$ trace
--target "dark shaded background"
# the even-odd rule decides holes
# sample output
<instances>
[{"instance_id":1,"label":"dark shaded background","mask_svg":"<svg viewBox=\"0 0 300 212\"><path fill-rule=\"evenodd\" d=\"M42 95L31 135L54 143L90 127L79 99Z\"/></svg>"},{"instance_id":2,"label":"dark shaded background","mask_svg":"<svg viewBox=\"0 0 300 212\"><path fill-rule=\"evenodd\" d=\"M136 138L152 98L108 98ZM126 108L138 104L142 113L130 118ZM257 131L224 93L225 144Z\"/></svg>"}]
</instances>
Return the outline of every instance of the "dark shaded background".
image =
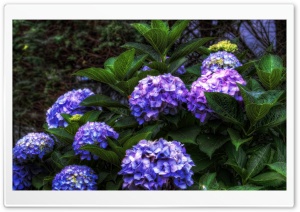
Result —
<instances>
[{"instance_id":1,"label":"dark shaded background","mask_svg":"<svg viewBox=\"0 0 300 212\"><path fill-rule=\"evenodd\" d=\"M116 94L107 87L89 80L85 80L72 75L75 71L90 67L103 67L104 61L110 57L117 56L124 50L121 46L127 42L144 42L143 38L131 27L129 23L141 21L101 21L53 20L38 21L30 20L14 20L13 25L13 117L14 143L28 132L42 131L47 109L54 103L59 96L72 89L89 87L96 93L104 93L115 98ZM217 41L227 39L239 45L239 53L244 53L245 62L258 57L268 52L280 55L285 61L286 51L286 21L282 20L195 20L190 22L182 37L175 46L197 37L218 37ZM189 56L187 66L201 62L203 58L200 54L194 53ZM168 23L171 25L176 21L172 20Z\"/></svg>"}]
</instances>

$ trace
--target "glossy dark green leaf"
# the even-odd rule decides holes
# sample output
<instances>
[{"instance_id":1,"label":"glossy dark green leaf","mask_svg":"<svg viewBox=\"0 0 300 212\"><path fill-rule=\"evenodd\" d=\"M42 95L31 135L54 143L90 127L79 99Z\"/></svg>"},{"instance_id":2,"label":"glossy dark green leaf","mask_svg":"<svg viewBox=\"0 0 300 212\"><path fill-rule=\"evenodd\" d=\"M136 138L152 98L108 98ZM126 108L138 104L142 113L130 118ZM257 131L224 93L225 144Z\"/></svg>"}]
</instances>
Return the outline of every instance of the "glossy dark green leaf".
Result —
<instances>
[{"instance_id":1,"label":"glossy dark green leaf","mask_svg":"<svg viewBox=\"0 0 300 212\"><path fill-rule=\"evenodd\" d=\"M188 20L178 20L178 22L177 20L173 26L172 26L168 36L168 48L170 48L176 41L180 36L186 27L188 26L189 22Z\"/></svg>"},{"instance_id":2,"label":"glossy dark green leaf","mask_svg":"<svg viewBox=\"0 0 300 212\"><path fill-rule=\"evenodd\" d=\"M80 148L82 150L86 150L97 156L103 160L110 163L115 165L118 166L120 165L120 161L118 156L115 152L108 150L106 150L94 145L86 145Z\"/></svg>"},{"instance_id":3,"label":"glossy dark green leaf","mask_svg":"<svg viewBox=\"0 0 300 212\"><path fill-rule=\"evenodd\" d=\"M197 139L197 142L199 145L200 150L205 153L211 158L214 152L221 147L228 141L231 139L226 136L222 136L210 134L201 134L203 135L199 135Z\"/></svg>"},{"instance_id":4,"label":"glossy dark green leaf","mask_svg":"<svg viewBox=\"0 0 300 212\"><path fill-rule=\"evenodd\" d=\"M178 141L182 143L185 143L196 144L196 138L197 136L200 132L200 128L196 126L192 127L187 127L179 129L174 131L170 131L168 134L172 139Z\"/></svg>"},{"instance_id":5,"label":"glossy dark green leaf","mask_svg":"<svg viewBox=\"0 0 300 212\"><path fill-rule=\"evenodd\" d=\"M280 174L285 177L286 177L286 163L284 162L274 162L276 163L268 164L268 166L269 168L274 171Z\"/></svg>"},{"instance_id":6,"label":"glossy dark green leaf","mask_svg":"<svg viewBox=\"0 0 300 212\"><path fill-rule=\"evenodd\" d=\"M276 137L275 139L274 137L274 142L276 147L276 151L273 159L273 162L286 162L286 146L284 142L280 139Z\"/></svg>"},{"instance_id":7,"label":"glossy dark green leaf","mask_svg":"<svg viewBox=\"0 0 300 212\"><path fill-rule=\"evenodd\" d=\"M246 181L259 173L267 164L271 153L271 148L269 143L268 145L264 146L263 146L253 153L249 159L246 166L247 172L246 178L245 179Z\"/></svg>"},{"instance_id":8,"label":"glossy dark green leaf","mask_svg":"<svg viewBox=\"0 0 300 212\"><path fill-rule=\"evenodd\" d=\"M167 35L169 34L165 31L160 29L150 29L150 30L143 34L143 35L145 38L158 53L162 55L164 52L167 46L168 39Z\"/></svg>"},{"instance_id":9,"label":"glossy dark green leaf","mask_svg":"<svg viewBox=\"0 0 300 212\"><path fill-rule=\"evenodd\" d=\"M254 177L255 178L250 179L250 182L257 185L267 186L272 187L276 187L281 185L285 183L286 179L285 177L280 174L276 172L267 172L263 173Z\"/></svg>"},{"instance_id":10,"label":"glossy dark green leaf","mask_svg":"<svg viewBox=\"0 0 300 212\"><path fill-rule=\"evenodd\" d=\"M248 185L244 185L231 187L227 190L259 190L263 189L263 186L258 186L252 185L246 184Z\"/></svg>"},{"instance_id":11,"label":"glossy dark green leaf","mask_svg":"<svg viewBox=\"0 0 300 212\"><path fill-rule=\"evenodd\" d=\"M107 59L104 64L104 68L107 69L111 70L113 73L114 69L114 64L116 60L116 57L112 57L108 59Z\"/></svg>"},{"instance_id":12,"label":"glossy dark green leaf","mask_svg":"<svg viewBox=\"0 0 300 212\"><path fill-rule=\"evenodd\" d=\"M188 60L185 58L181 58L177 60L170 63L168 68L168 72L170 73L174 73Z\"/></svg>"},{"instance_id":13,"label":"glossy dark green leaf","mask_svg":"<svg viewBox=\"0 0 300 212\"><path fill-rule=\"evenodd\" d=\"M137 132L142 133L152 132L151 137L151 139L155 139L154 138L160 131L163 128L164 124L162 123L156 123L156 124L145 126L140 130Z\"/></svg>"},{"instance_id":14,"label":"glossy dark green leaf","mask_svg":"<svg viewBox=\"0 0 300 212\"><path fill-rule=\"evenodd\" d=\"M135 23L131 24L139 33L143 35L144 34L151 29L149 25L144 23Z\"/></svg>"},{"instance_id":15,"label":"glossy dark green leaf","mask_svg":"<svg viewBox=\"0 0 300 212\"><path fill-rule=\"evenodd\" d=\"M138 77L140 80L143 79L148 76L156 76L160 75L160 72L157 70L151 70L149 71L142 71L138 73Z\"/></svg>"},{"instance_id":16,"label":"glossy dark green leaf","mask_svg":"<svg viewBox=\"0 0 300 212\"><path fill-rule=\"evenodd\" d=\"M201 177L199 181L199 189L202 190L217 190L219 189L219 185L216 179L216 173L207 173Z\"/></svg>"},{"instance_id":17,"label":"glossy dark green leaf","mask_svg":"<svg viewBox=\"0 0 300 212\"><path fill-rule=\"evenodd\" d=\"M195 172L200 172L204 170L209 167L209 166L213 164L213 160L210 160L208 156L204 153L202 153L199 149L194 147L195 146L187 147L186 145L186 150L189 155L190 155L192 159L195 164L195 166L191 169Z\"/></svg>"},{"instance_id":18,"label":"glossy dark green leaf","mask_svg":"<svg viewBox=\"0 0 300 212\"><path fill-rule=\"evenodd\" d=\"M138 70L142 68L143 65L145 60L146 60L148 56L147 54L142 54L144 55L141 55L136 58L135 59L131 67L127 73L126 74L126 79L130 79Z\"/></svg>"},{"instance_id":19,"label":"glossy dark green leaf","mask_svg":"<svg viewBox=\"0 0 300 212\"><path fill-rule=\"evenodd\" d=\"M107 140L109 146L110 146L114 153L115 152L121 160L123 158L125 157L125 149L123 147L119 146L118 142L110 139L108 137Z\"/></svg>"},{"instance_id":20,"label":"glossy dark green leaf","mask_svg":"<svg viewBox=\"0 0 300 212\"><path fill-rule=\"evenodd\" d=\"M132 128L136 127L137 125L138 127L138 124L135 118L131 116L128 116L121 118L116 121L114 127L116 129Z\"/></svg>"},{"instance_id":21,"label":"glossy dark green leaf","mask_svg":"<svg viewBox=\"0 0 300 212\"><path fill-rule=\"evenodd\" d=\"M243 114L239 105L238 104L237 100L235 100L232 96L225 94L217 92L205 92L205 94L209 107L223 119L224 121L232 123L241 126L243 126Z\"/></svg>"},{"instance_id":22,"label":"glossy dark green leaf","mask_svg":"<svg viewBox=\"0 0 300 212\"><path fill-rule=\"evenodd\" d=\"M200 77L201 73L201 64L196 64L198 65L191 66L187 68L186 69L187 72L195 75L199 77Z\"/></svg>"},{"instance_id":23,"label":"glossy dark green leaf","mask_svg":"<svg viewBox=\"0 0 300 212\"><path fill-rule=\"evenodd\" d=\"M244 73L245 72L251 68L255 66L253 65L257 62L255 61L251 61L249 62L248 62L244 64L241 66L235 68L235 70L236 70L240 73Z\"/></svg>"},{"instance_id":24,"label":"glossy dark green leaf","mask_svg":"<svg viewBox=\"0 0 300 212\"><path fill-rule=\"evenodd\" d=\"M52 129L47 129L45 130L51 134L55 135L58 139L70 144L73 143L73 139L74 139L73 135L69 134L65 129L61 128L50 128Z\"/></svg>"},{"instance_id":25,"label":"glossy dark green leaf","mask_svg":"<svg viewBox=\"0 0 300 212\"><path fill-rule=\"evenodd\" d=\"M210 41L214 39L215 38L209 37L205 37L207 38L200 38L192 40L179 46L178 47L175 52L174 52L170 58L170 62L172 62L177 60L180 58L185 57L191 53L195 51L201 46Z\"/></svg>"},{"instance_id":26,"label":"glossy dark green leaf","mask_svg":"<svg viewBox=\"0 0 300 212\"><path fill-rule=\"evenodd\" d=\"M102 112L103 111L90 111L86 112L80 119L79 121L82 125L83 124L87 122L93 122L97 121L99 116Z\"/></svg>"},{"instance_id":27,"label":"glossy dark green leaf","mask_svg":"<svg viewBox=\"0 0 300 212\"><path fill-rule=\"evenodd\" d=\"M253 137L246 138L242 139L240 136L238 131L231 129L233 128L228 128L227 130L230 136L232 144L236 147L236 151L238 151L239 147L243 144L251 140L252 140Z\"/></svg>"},{"instance_id":28,"label":"glossy dark green leaf","mask_svg":"<svg viewBox=\"0 0 300 212\"><path fill-rule=\"evenodd\" d=\"M258 81L256 81L256 80L252 78L248 80L246 87L252 91L256 91L260 92L265 91Z\"/></svg>"},{"instance_id":29,"label":"glossy dark green leaf","mask_svg":"<svg viewBox=\"0 0 300 212\"><path fill-rule=\"evenodd\" d=\"M152 20L151 23L151 28L155 28L160 29L167 32L169 31L169 27L167 23L167 22L160 20Z\"/></svg>"},{"instance_id":30,"label":"glossy dark green leaf","mask_svg":"<svg viewBox=\"0 0 300 212\"><path fill-rule=\"evenodd\" d=\"M166 73L168 69L168 68L166 64L162 62L158 62L154 61L155 62L148 63L150 64L146 65L152 69L157 70L161 73Z\"/></svg>"},{"instance_id":31,"label":"glossy dark green leaf","mask_svg":"<svg viewBox=\"0 0 300 212\"><path fill-rule=\"evenodd\" d=\"M67 123L71 123L70 117L71 119L72 115L68 114L65 114L61 113L60 115L62 116Z\"/></svg>"},{"instance_id":32,"label":"glossy dark green leaf","mask_svg":"<svg viewBox=\"0 0 300 212\"><path fill-rule=\"evenodd\" d=\"M159 54L154 50L152 46L144 44L131 42L127 42L129 43L126 43L121 47L129 49L133 48L135 49L137 54L148 54L152 59L156 61L160 61L161 59Z\"/></svg>"},{"instance_id":33,"label":"glossy dark green leaf","mask_svg":"<svg viewBox=\"0 0 300 212\"><path fill-rule=\"evenodd\" d=\"M113 100L109 97L101 94L95 94L95 95L88 97L84 100L81 103L82 106L93 106L110 107L117 107L126 108L128 107L124 105L115 100Z\"/></svg>"},{"instance_id":34,"label":"glossy dark green leaf","mask_svg":"<svg viewBox=\"0 0 300 212\"><path fill-rule=\"evenodd\" d=\"M226 153L228 157L228 159L225 164L231 166L229 167L233 168L243 179L246 173L246 169L244 168L246 164L247 160L247 156L241 146L238 150L237 152L236 149L232 144L230 144L226 146Z\"/></svg>"},{"instance_id":35,"label":"glossy dark green leaf","mask_svg":"<svg viewBox=\"0 0 300 212\"><path fill-rule=\"evenodd\" d=\"M76 123L71 123L66 127L65 128L66 131L70 134L74 136L75 136L76 132L77 132L79 127L80 127L79 124L79 123L74 122Z\"/></svg>"},{"instance_id":36,"label":"glossy dark green leaf","mask_svg":"<svg viewBox=\"0 0 300 212\"><path fill-rule=\"evenodd\" d=\"M117 81L115 75L111 71L110 69L94 68L90 68L86 69L80 70L75 73L75 75L80 76L84 76L97 81L108 84L115 84Z\"/></svg>"},{"instance_id":37,"label":"glossy dark green leaf","mask_svg":"<svg viewBox=\"0 0 300 212\"><path fill-rule=\"evenodd\" d=\"M140 133L136 135L133 136L126 141L123 146L126 150L131 148L131 147L135 145L140 141L146 139L146 140L150 138L151 137L151 133L153 132L147 132L145 133Z\"/></svg>"},{"instance_id":38,"label":"glossy dark green leaf","mask_svg":"<svg viewBox=\"0 0 300 212\"><path fill-rule=\"evenodd\" d=\"M120 80L123 80L125 77L127 73L131 67L132 64L134 59L135 51L134 49L131 49L121 54L117 57L115 62L114 63L114 73L116 77Z\"/></svg>"},{"instance_id":39,"label":"glossy dark green leaf","mask_svg":"<svg viewBox=\"0 0 300 212\"><path fill-rule=\"evenodd\" d=\"M263 118L257 122L255 127L259 129L260 128L269 128L277 126L281 124L285 121L286 121L286 109L285 105L279 105L270 109L267 115Z\"/></svg>"},{"instance_id":40,"label":"glossy dark green leaf","mask_svg":"<svg viewBox=\"0 0 300 212\"><path fill-rule=\"evenodd\" d=\"M63 158L61 153L57 151L53 151L55 152L52 152L51 156L51 160L55 163L58 168L60 169L64 168L67 164L65 159Z\"/></svg>"}]
</instances>

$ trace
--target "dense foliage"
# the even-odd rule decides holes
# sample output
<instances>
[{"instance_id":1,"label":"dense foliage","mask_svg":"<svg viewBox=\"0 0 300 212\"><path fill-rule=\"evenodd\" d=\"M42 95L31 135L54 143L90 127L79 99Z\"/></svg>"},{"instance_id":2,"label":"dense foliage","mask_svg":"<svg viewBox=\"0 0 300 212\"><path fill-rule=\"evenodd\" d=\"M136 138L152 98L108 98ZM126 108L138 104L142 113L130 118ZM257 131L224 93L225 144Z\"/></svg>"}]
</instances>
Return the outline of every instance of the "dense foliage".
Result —
<instances>
[{"instance_id":1,"label":"dense foliage","mask_svg":"<svg viewBox=\"0 0 300 212\"><path fill-rule=\"evenodd\" d=\"M114 190L124 189L169 190L181 189L206 190L286 190L286 103L284 58L271 54L266 54L254 60L247 61L242 58L244 52L238 52L236 46L228 41L217 43L215 37L203 37L190 40L174 48L174 44L188 25L190 21L176 21L171 27L164 21L152 20L151 24L135 23L131 25L143 36L147 43L130 42L123 45L127 50L116 57L112 57L105 61L103 68L91 67L76 71L74 75L91 79L108 86L117 92L120 98L115 99L102 93L90 92L86 95L71 95L69 90L55 102L47 116L56 121L54 125L44 124L44 131L51 137L50 147L55 140L54 149L46 148L43 142L34 142L27 155L27 146L25 143L25 156L19 156L18 145L14 146L14 158L23 158L27 160L14 160L13 188L17 190L21 189L56 190ZM186 66L188 55L197 52L205 59L202 64ZM32 172L30 167L40 167L39 171ZM20 138L17 144L32 138ZM59 119L64 124L57 124ZM80 87L85 91L89 90L84 87ZM216 44L209 47L209 43Z\"/></svg>"}]
</instances>

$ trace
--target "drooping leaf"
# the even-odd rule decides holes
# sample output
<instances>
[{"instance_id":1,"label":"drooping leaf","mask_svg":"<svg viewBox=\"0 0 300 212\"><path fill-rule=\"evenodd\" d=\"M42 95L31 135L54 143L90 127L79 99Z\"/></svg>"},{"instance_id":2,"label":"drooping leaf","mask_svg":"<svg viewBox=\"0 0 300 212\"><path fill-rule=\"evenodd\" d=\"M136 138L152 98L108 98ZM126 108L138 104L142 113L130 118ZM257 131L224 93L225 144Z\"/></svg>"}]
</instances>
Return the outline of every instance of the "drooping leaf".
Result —
<instances>
[{"instance_id":1,"label":"drooping leaf","mask_svg":"<svg viewBox=\"0 0 300 212\"><path fill-rule=\"evenodd\" d=\"M123 80L125 77L127 73L131 67L132 64L134 59L135 51L134 49L131 49L121 54L117 57L115 62L114 63L114 73L116 77L120 80Z\"/></svg>"},{"instance_id":2,"label":"drooping leaf","mask_svg":"<svg viewBox=\"0 0 300 212\"><path fill-rule=\"evenodd\" d=\"M214 39L213 37L207 37L205 38L201 38L195 39L179 46L178 47L176 51L174 52L170 58L170 62L172 62L179 59L180 58L185 57L191 53L195 51L201 46L210 41Z\"/></svg>"},{"instance_id":3,"label":"drooping leaf","mask_svg":"<svg viewBox=\"0 0 300 212\"><path fill-rule=\"evenodd\" d=\"M131 148L131 147L135 145L140 141L146 139L146 140L150 138L151 137L151 133L153 132L147 132L145 133L140 133L136 135L133 136L126 141L123 146L126 150Z\"/></svg>"},{"instance_id":4,"label":"drooping leaf","mask_svg":"<svg viewBox=\"0 0 300 212\"><path fill-rule=\"evenodd\" d=\"M259 173L267 164L271 153L271 148L269 143L268 145L264 146L263 146L252 154L248 161L246 166L247 172L245 180L247 180L246 181Z\"/></svg>"},{"instance_id":5,"label":"drooping leaf","mask_svg":"<svg viewBox=\"0 0 300 212\"><path fill-rule=\"evenodd\" d=\"M231 139L225 136L222 136L210 134L202 134L198 136L197 141L197 142L199 145L200 150L205 153L211 158L214 152L222 146L228 141Z\"/></svg>"},{"instance_id":6,"label":"drooping leaf","mask_svg":"<svg viewBox=\"0 0 300 212\"><path fill-rule=\"evenodd\" d=\"M117 107L126 108L128 107L124 105L115 100L113 100L109 97L101 94L96 94L89 97L88 97L81 102L81 105L84 106L93 106L110 107Z\"/></svg>"},{"instance_id":7,"label":"drooping leaf","mask_svg":"<svg viewBox=\"0 0 300 212\"><path fill-rule=\"evenodd\" d=\"M200 131L199 127L195 126L193 127L187 127L179 129L174 131L170 131L168 134L172 139L178 141L182 143L185 143L196 144L196 138Z\"/></svg>"},{"instance_id":8,"label":"drooping leaf","mask_svg":"<svg viewBox=\"0 0 300 212\"><path fill-rule=\"evenodd\" d=\"M276 163L268 164L268 166L269 168L274 171L280 174L285 177L286 177L286 163L284 162L274 162Z\"/></svg>"},{"instance_id":9,"label":"drooping leaf","mask_svg":"<svg viewBox=\"0 0 300 212\"><path fill-rule=\"evenodd\" d=\"M160 55L154 50L152 46L144 44L137 43L131 42L127 42L129 43L126 43L121 47L129 49L133 48L135 49L137 54L148 54L152 59L156 61L160 61Z\"/></svg>"},{"instance_id":10,"label":"drooping leaf","mask_svg":"<svg viewBox=\"0 0 300 212\"><path fill-rule=\"evenodd\" d=\"M80 76L89 77L87 78L95 80L97 81L108 84L115 84L117 80L116 80L115 76L111 70L109 69L93 68L90 68L86 69L80 70L75 73L75 75Z\"/></svg>"},{"instance_id":11,"label":"drooping leaf","mask_svg":"<svg viewBox=\"0 0 300 212\"><path fill-rule=\"evenodd\" d=\"M233 128L228 128L227 130L230 136L232 144L236 147L236 150L237 152L241 144L242 145L244 143L248 142L248 141L252 140L253 137L249 137L249 138L242 139L239 134L238 131L231 129Z\"/></svg>"},{"instance_id":12,"label":"drooping leaf","mask_svg":"<svg viewBox=\"0 0 300 212\"><path fill-rule=\"evenodd\" d=\"M82 150L86 150L97 156L103 160L110 163L115 165L118 166L120 165L120 161L118 156L115 152L108 150L106 150L94 145L85 145L80 148Z\"/></svg>"},{"instance_id":13,"label":"drooping leaf","mask_svg":"<svg viewBox=\"0 0 300 212\"><path fill-rule=\"evenodd\" d=\"M207 173L201 177L199 181L199 189L202 190L217 190L219 189L219 185L216 179L216 173Z\"/></svg>"},{"instance_id":14,"label":"drooping leaf","mask_svg":"<svg viewBox=\"0 0 300 212\"><path fill-rule=\"evenodd\" d=\"M272 187L276 187L281 185L285 183L286 179L285 177L280 174L276 172L265 172L250 179L250 182L257 185L267 186Z\"/></svg>"},{"instance_id":15,"label":"drooping leaf","mask_svg":"<svg viewBox=\"0 0 300 212\"><path fill-rule=\"evenodd\" d=\"M224 121L239 125L239 126L243 126L243 114L240 107L237 102L232 96L225 94L217 92L205 92L205 94L209 107L223 119Z\"/></svg>"}]
</instances>

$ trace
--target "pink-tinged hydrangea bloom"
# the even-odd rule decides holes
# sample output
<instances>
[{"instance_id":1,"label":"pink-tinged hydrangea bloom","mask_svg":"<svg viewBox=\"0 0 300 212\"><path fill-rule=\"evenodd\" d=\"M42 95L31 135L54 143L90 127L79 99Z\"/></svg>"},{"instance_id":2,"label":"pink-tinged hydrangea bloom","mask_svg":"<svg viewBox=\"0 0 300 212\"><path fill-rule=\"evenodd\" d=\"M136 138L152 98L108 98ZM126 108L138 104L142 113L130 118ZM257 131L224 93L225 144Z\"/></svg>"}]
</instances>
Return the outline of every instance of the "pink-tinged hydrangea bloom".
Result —
<instances>
[{"instance_id":1,"label":"pink-tinged hydrangea bloom","mask_svg":"<svg viewBox=\"0 0 300 212\"><path fill-rule=\"evenodd\" d=\"M169 114L173 115L177 113L178 109L180 109L183 102L186 102L186 98L188 91L180 78L172 76L171 74L163 74L165 75L153 76L149 76L139 81L139 84L135 88L130 97L129 102L132 115L135 116L139 124L153 120L157 120L160 113L165 114Z\"/></svg>"},{"instance_id":2,"label":"pink-tinged hydrangea bloom","mask_svg":"<svg viewBox=\"0 0 300 212\"><path fill-rule=\"evenodd\" d=\"M180 142L174 141L167 141L161 138L158 141L152 141L142 140L130 149L126 151L126 155L122 162L122 168L119 174L123 176L123 189L136 190L164 190L185 189L193 184L193 180L192 177L193 173L191 169L194 164L184 147Z\"/></svg>"},{"instance_id":3,"label":"pink-tinged hydrangea bloom","mask_svg":"<svg viewBox=\"0 0 300 212\"><path fill-rule=\"evenodd\" d=\"M83 165L72 165L65 167L61 172L57 174L52 182L52 190L97 190L97 181L98 177L92 169L87 166Z\"/></svg>"},{"instance_id":4,"label":"pink-tinged hydrangea bloom","mask_svg":"<svg viewBox=\"0 0 300 212\"><path fill-rule=\"evenodd\" d=\"M107 138L110 137L116 139L118 138L119 134L114 131L114 129L104 123L100 122L87 122L87 123L79 128L75 136L75 138L73 144L73 148L75 152L76 155L80 155L81 160L91 160L92 156L94 160L99 158L88 151L79 149L83 146L89 144L94 144L102 148L106 148L108 144L107 142Z\"/></svg>"},{"instance_id":5,"label":"pink-tinged hydrangea bloom","mask_svg":"<svg viewBox=\"0 0 300 212\"><path fill-rule=\"evenodd\" d=\"M204 75L203 75L196 81L192 84L190 93L187 98L187 104L188 110L194 114L196 118L200 119L201 123L205 121L209 114L214 112L208 107L206 98L203 92L218 92L222 93L227 94L233 97L238 101L243 101L242 97L240 94L238 86L235 84L238 83L244 85L246 84L245 80L242 77L236 70L229 69L227 70L217 70L213 72L209 71Z\"/></svg>"},{"instance_id":6,"label":"pink-tinged hydrangea bloom","mask_svg":"<svg viewBox=\"0 0 300 212\"><path fill-rule=\"evenodd\" d=\"M239 60L238 60L234 54L226 52L227 51L221 51L213 53L212 53L202 62L201 71L202 69L201 73L202 75L206 75L208 71L214 72L221 69L234 69L242 65Z\"/></svg>"},{"instance_id":7,"label":"pink-tinged hydrangea bloom","mask_svg":"<svg viewBox=\"0 0 300 212\"><path fill-rule=\"evenodd\" d=\"M21 163L27 162L34 159L39 158L41 159L45 154L50 153L53 149L54 144L54 140L48 135L44 133L30 133L19 140L18 140L13 150L13 157L16 162Z\"/></svg>"},{"instance_id":8,"label":"pink-tinged hydrangea bloom","mask_svg":"<svg viewBox=\"0 0 300 212\"><path fill-rule=\"evenodd\" d=\"M46 120L49 128L65 127L68 125L61 115L62 114L68 114L72 115L79 114L83 114L89 110L93 109L95 108L80 106L81 102L88 97L94 95L94 93L85 87L84 89L73 90L66 93L58 98L56 102L52 105L52 107L47 110L46 116Z\"/></svg>"}]
</instances>

